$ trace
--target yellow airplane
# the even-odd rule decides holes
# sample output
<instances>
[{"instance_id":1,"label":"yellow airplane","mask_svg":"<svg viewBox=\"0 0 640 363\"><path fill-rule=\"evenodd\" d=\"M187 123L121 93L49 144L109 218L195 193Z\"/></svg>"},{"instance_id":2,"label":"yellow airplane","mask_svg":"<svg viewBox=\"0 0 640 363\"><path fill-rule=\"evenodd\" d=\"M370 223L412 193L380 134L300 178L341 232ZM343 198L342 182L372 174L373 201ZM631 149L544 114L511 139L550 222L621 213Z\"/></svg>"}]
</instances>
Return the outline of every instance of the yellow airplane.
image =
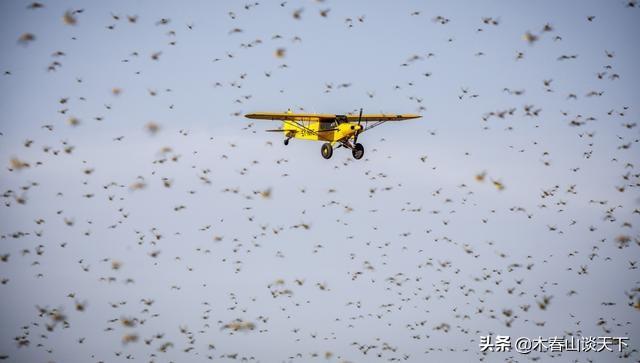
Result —
<instances>
[{"instance_id":1,"label":"yellow airplane","mask_svg":"<svg viewBox=\"0 0 640 363\"><path fill-rule=\"evenodd\" d=\"M364 154L364 147L357 141L360 134L384 123L390 121L399 121L420 118L420 115L410 114L362 114L362 108L358 115L317 114L313 113L293 113L290 108L286 113L259 112L246 114L245 117L252 119L269 120L281 120L283 124L282 129L265 130L269 132L281 132L285 135L284 145L288 145L290 138L321 141L325 142L321 148L321 154L326 159L331 158L335 144L352 150L352 154L355 159L361 159Z\"/></svg>"}]
</instances>

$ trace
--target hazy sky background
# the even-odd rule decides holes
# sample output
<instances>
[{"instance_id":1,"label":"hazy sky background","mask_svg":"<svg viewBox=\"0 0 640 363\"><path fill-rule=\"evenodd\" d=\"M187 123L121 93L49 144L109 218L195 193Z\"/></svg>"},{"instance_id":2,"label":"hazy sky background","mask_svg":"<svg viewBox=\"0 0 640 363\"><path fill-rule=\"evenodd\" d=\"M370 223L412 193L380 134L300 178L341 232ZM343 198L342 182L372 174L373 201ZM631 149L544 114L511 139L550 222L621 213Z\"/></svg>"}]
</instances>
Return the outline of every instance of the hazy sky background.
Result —
<instances>
[{"instance_id":1,"label":"hazy sky background","mask_svg":"<svg viewBox=\"0 0 640 363\"><path fill-rule=\"evenodd\" d=\"M0 2L0 160L6 164L0 175L4 206L0 211L0 328L0 356L16 362L125 361L127 357L148 361L232 361L244 358L262 362L495 360L638 361L640 222L638 127L640 9L623 1L295 1L275 2L60 1L43 3L44 8L28 9L29 1ZM279 134L262 132L280 124L244 119L244 113L263 111L353 112L361 107L367 113L421 113L421 119L379 126L358 138L366 150L363 160L354 161L347 150L337 149L329 161L320 156L320 143L294 139L285 147ZM535 336L629 336L627 356L616 353L479 353L479 335ZM46 331L52 314L40 314L36 306L62 311L67 320ZM233 332L223 327L237 318L256 325L254 330ZM78 10L75 26L63 23L64 12ZM36 38L26 44L18 40L25 32ZM552 299L544 311L537 304L546 296ZM154 135L145 127L151 122L161 127ZM618 249L621 236L630 238L630 244ZM122 318L137 319L133 327L124 326ZM538 38L531 44L522 37L529 32ZM124 336L137 336L138 342L123 343ZM499 25L484 24L483 17L492 17ZM287 51L282 59L274 54L279 47ZM489 115L515 109L503 118ZM30 164L16 171L15 160Z\"/></svg>"}]
</instances>

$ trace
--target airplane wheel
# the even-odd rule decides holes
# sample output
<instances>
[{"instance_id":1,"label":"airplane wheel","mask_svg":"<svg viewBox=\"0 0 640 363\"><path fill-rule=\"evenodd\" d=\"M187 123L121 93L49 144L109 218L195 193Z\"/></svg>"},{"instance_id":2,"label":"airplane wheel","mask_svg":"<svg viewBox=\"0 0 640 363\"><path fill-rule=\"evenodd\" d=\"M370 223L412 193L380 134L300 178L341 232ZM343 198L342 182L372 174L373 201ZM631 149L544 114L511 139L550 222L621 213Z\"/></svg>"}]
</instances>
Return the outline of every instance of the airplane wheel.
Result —
<instances>
[{"instance_id":1,"label":"airplane wheel","mask_svg":"<svg viewBox=\"0 0 640 363\"><path fill-rule=\"evenodd\" d=\"M330 143L324 143L321 148L321 152L322 156L326 159L330 159L333 153L333 149Z\"/></svg>"},{"instance_id":2,"label":"airplane wheel","mask_svg":"<svg viewBox=\"0 0 640 363\"><path fill-rule=\"evenodd\" d=\"M288 138L284 140L284 144L285 146L289 144L289 139Z\"/></svg>"},{"instance_id":3,"label":"airplane wheel","mask_svg":"<svg viewBox=\"0 0 640 363\"><path fill-rule=\"evenodd\" d=\"M358 160L362 158L364 154L364 148L362 144L358 143L357 142L352 150L352 154L354 158Z\"/></svg>"}]
</instances>

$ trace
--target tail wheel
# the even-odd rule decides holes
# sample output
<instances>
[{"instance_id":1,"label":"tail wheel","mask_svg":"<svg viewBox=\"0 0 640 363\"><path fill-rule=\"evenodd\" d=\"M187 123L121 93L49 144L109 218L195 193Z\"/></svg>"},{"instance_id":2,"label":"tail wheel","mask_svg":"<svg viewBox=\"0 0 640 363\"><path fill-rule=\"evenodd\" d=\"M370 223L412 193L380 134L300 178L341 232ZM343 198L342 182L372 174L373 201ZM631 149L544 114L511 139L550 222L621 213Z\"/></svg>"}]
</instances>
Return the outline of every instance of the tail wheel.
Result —
<instances>
[{"instance_id":1,"label":"tail wheel","mask_svg":"<svg viewBox=\"0 0 640 363\"><path fill-rule=\"evenodd\" d=\"M330 143L324 143L321 148L321 153L324 159L330 159L333 153L333 149Z\"/></svg>"},{"instance_id":2,"label":"tail wheel","mask_svg":"<svg viewBox=\"0 0 640 363\"><path fill-rule=\"evenodd\" d=\"M353 148L352 151L353 158L358 160L362 158L364 154L364 148L362 144L358 143L356 143Z\"/></svg>"}]
</instances>

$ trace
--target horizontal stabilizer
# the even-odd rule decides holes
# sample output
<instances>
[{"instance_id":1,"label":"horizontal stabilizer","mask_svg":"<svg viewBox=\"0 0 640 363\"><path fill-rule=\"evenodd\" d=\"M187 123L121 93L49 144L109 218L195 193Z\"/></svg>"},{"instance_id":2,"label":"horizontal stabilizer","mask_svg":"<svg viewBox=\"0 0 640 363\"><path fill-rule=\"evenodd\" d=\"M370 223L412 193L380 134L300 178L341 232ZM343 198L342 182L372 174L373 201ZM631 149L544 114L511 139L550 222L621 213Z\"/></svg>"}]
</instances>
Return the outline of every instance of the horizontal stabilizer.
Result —
<instances>
[{"instance_id":1,"label":"horizontal stabilizer","mask_svg":"<svg viewBox=\"0 0 640 363\"><path fill-rule=\"evenodd\" d=\"M297 131L298 130L293 130L277 129L269 129L264 131L269 132L287 132L296 133Z\"/></svg>"}]
</instances>

